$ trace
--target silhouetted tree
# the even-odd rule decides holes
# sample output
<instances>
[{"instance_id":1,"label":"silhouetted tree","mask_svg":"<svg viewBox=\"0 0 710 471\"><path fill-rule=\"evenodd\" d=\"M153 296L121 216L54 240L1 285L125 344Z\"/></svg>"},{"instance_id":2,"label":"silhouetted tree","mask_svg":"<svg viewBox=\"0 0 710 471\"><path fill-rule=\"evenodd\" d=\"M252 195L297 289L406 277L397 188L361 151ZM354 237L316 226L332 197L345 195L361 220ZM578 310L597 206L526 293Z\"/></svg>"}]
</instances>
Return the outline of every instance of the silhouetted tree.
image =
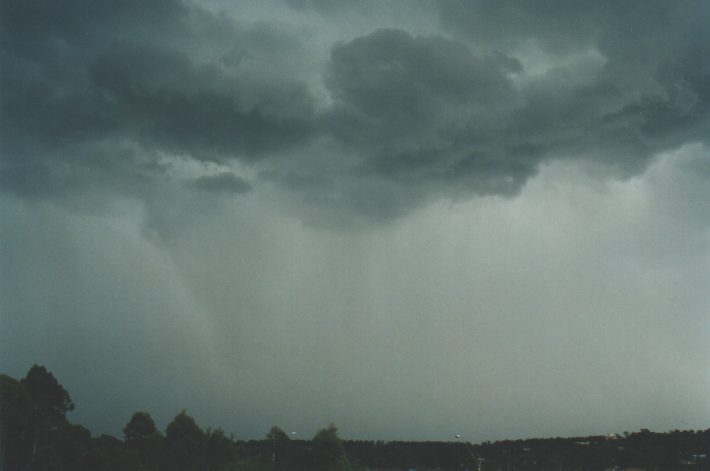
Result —
<instances>
[{"instance_id":1,"label":"silhouetted tree","mask_svg":"<svg viewBox=\"0 0 710 471\"><path fill-rule=\"evenodd\" d=\"M62 469L69 470L73 470L75 464L86 452L90 446L91 435L89 430L81 425L77 424L73 424L66 421L57 427L57 429L52 432L50 446L56 452L56 456L60 461Z\"/></svg>"},{"instance_id":2,"label":"silhouetted tree","mask_svg":"<svg viewBox=\"0 0 710 471\"><path fill-rule=\"evenodd\" d=\"M337 434L337 427L333 424L330 425L318 431L315 435L312 440L314 456L314 463L315 469L319 469L333 471L347 471L351 470L351 466L341 440Z\"/></svg>"},{"instance_id":3,"label":"silhouetted tree","mask_svg":"<svg viewBox=\"0 0 710 471\"><path fill-rule=\"evenodd\" d=\"M31 413L31 399L26 389L20 382L4 374L0 374L0 469L22 469L30 459L31 441L30 419Z\"/></svg>"},{"instance_id":4,"label":"silhouetted tree","mask_svg":"<svg viewBox=\"0 0 710 471\"><path fill-rule=\"evenodd\" d=\"M55 451L50 446L50 435L66 422L65 413L74 409L74 405L68 393L48 370L43 366L35 364L21 381L31 400L30 425L32 440L32 449L31 453L35 468L46 467L44 463L53 463L57 459Z\"/></svg>"},{"instance_id":5,"label":"silhouetted tree","mask_svg":"<svg viewBox=\"0 0 710 471\"><path fill-rule=\"evenodd\" d=\"M287 444L290 439L287 433L277 426L272 426L266 436L271 445L271 460L274 466L277 466L277 463L286 461L288 450Z\"/></svg>"},{"instance_id":6,"label":"silhouetted tree","mask_svg":"<svg viewBox=\"0 0 710 471\"><path fill-rule=\"evenodd\" d=\"M273 442L279 443L288 441L290 438L286 432L277 426L273 426L269 431L266 436L267 439Z\"/></svg>"},{"instance_id":7,"label":"silhouetted tree","mask_svg":"<svg viewBox=\"0 0 710 471\"><path fill-rule=\"evenodd\" d=\"M145 412L135 412L123 430L124 434L124 440L126 444L140 444L153 439L157 436L159 436L159 432L150 414Z\"/></svg>"},{"instance_id":8,"label":"silhouetted tree","mask_svg":"<svg viewBox=\"0 0 710 471\"><path fill-rule=\"evenodd\" d=\"M149 413L145 412L135 412L124 428L124 442L128 452L135 455L134 459L137 463L138 467L142 469L148 468L153 470L156 460L156 454L161 444L162 437Z\"/></svg>"},{"instance_id":9,"label":"silhouetted tree","mask_svg":"<svg viewBox=\"0 0 710 471\"><path fill-rule=\"evenodd\" d=\"M205 455L204 468L210 471L214 471L221 468L225 464L236 461L237 457L236 447L233 441L228 437L224 433L220 428L215 430L208 430L205 437L204 454Z\"/></svg>"},{"instance_id":10,"label":"silhouetted tree","mask_svg":"<svg viewBox=\"0 0 710 471\"><path fill-rule=\"evenodd\" d=\"M272 427L264 439L236 443L220 429L203 431L184 410L167 426L164 439L147 412L135 412L124 429L124 441L108 435L92 438L88 429L68 421L64 415L74 406L68 393L47 369L35 364L21 382L0 373L0 471L272 471L276 469L292 471L348 471L352 469L395 470L414 468L456 471L478 465L471 459L474 455L483 457L482 470L515 469L519 471L546 470L595 470L637 467L659 471L685 469L689 470L710 469L710 429L655 433L645 429L624 435L518 440L508 440L472 446L467 457L460 443L444 442L391 442L341 441L334 424L319 430L311 440L293 440L280 428ZM272 459L273 450L277 450L276 461Z\"/></svg>"},{"instance_id":11,"label":"silhouetted tree","mask_svg":"<svg viewBox=\"0 0 710 471\"><path fill-rule=\"evenodd\" d=\"M73 410L75 406L70 397L68 392L61 386L52 373L48 371L45 367L35 364L21 381L30 397L32 401L32 412L46 420L58 422L64 419L66 412Z\"/></svg>"},{"instance_id":12,"label":"silhouetted tree","mask_svg":"<svg viewBox=\"0 0 710 471\"><path fill-rule=\"evenodd\" d=\"M178 471L195 471L199 469L204 457L205 434L201 428L197 425L194 419L184 410L180 412L166 428L166 448L168 469Z\"/></svg>"},{"instance_id":13,"label":"silhouetted tree","mask_svg":"<svg viewBox=\"0 0 710 471\"><path fill-rule=\"evenodd\" d=\"M131 469L131 465L125 454L123 443L118 439L110 435L101 434L103 435L91 439L89 449L77 461L76 465L73 469L80 471L124 471Z\"/></svg>"}]
</instances>

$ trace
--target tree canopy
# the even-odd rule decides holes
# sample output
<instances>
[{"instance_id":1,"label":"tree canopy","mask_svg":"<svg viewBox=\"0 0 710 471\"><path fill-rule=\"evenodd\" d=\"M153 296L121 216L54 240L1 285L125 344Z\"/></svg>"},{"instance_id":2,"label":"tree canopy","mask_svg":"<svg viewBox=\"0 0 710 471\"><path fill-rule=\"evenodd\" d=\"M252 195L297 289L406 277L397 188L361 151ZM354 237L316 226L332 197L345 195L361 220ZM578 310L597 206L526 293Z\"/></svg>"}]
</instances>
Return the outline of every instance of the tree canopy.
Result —
<instances>
[{"instance_id":1,"label":"tree canopy","mask_svg":"<svg viewBox=\"0 0 710 471\"><path fill-rule=\"evenodd\" d=\"M138 443L152 440L159 436L159 432L150 414L146 412L135 412L123 430L124 434L124 439L126 443Z\"/></svg>"},{"instance_id":2,"label":"tree canopy","mask_svg":"<svg viewBox=\"0 0 710 471\"><path fill-rule=\"evenodd\" d=\"M68 392L46 368L35 364L21 381L0 373L0 471L341 471L426 470L457 471L480 467L484 471L499 469L515 469L520 471L557 470L568 471L582 469L593 471L609 469L641 468L665 471L710 469L710 430L655 433L646 429L621 435L542 439L511 440L473 445L451 442L414 442L344 441L339 437L337 426L331 424L318 430L310 440L294 440L278 426L273 426L262 440L237 441L219 429L204 429L183 409L168 423L163 435L148 412L134 412L124 427L122 440L110 435L92 436L89 430L68 420L66 415L74 406Z\"/></svg>"},{"instance_id":3,"label":"tree canopy","mask_svg":"<svg viewBox=\"0 0 710 471\"><path fill-rule=\"evenodd\" d=\"M73 410L75 406L70 397L68 392L62 387L52 373L48 371L45 367L35 364L31 368L21 382L30 396L32 401L33 412L42 418L52 420L63 419L66 413Z\"/></svg>"},{"instance_id":4,"label":"tree canopy","mask_svg":"<svg viewBox=\"0 0 710 471\"><path fill-rule=\"evenodd\" d=\"M333 424L329 424L328 426L317 431L312 440L314 450L318 459L316 463L319 469L338 471L347 471L351 469L351 466L342 442L337 433L337 427Z\"/></svg>"}]
</instances>

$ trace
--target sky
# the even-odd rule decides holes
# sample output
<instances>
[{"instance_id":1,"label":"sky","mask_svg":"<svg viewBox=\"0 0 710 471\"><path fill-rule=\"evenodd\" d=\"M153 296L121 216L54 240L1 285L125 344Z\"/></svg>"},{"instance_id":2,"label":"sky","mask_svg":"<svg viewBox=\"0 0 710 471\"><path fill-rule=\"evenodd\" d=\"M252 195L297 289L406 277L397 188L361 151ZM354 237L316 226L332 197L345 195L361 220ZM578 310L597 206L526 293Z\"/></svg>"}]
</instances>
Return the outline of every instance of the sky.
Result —
<instances>
[{"instance_id":1,"label":"sky","mask_svg":"<svg viewBox=\"0 0 710 471\"><path fill-rule=\"evenodd\" d=\"M456 433L469 441L710 427L710 30L710 3L703 0L599 2L542 0L282 1L3 0L0 4L0 371L20 379L34 362L48 367L70 393L77 407L68 417L97 433L119 434L134 411L149 411L162 428L183 408L204 427L221 428L239 438L260 438L275 424L305 439L332 421L346 439L452 440Z\"/></svg>"}]
</instances>

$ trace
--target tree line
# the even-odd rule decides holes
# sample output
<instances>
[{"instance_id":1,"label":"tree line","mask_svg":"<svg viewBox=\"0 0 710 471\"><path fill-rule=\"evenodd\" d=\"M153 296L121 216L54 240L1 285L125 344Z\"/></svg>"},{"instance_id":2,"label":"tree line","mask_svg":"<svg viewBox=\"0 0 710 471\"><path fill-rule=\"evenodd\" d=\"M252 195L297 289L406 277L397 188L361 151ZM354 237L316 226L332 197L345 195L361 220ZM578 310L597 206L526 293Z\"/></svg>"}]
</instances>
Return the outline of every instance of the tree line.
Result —
<instances>
[{"instance_id":1,"label":"tree line","mask_svg":"<svg viewBox=\"0 0 710 471\"><path fill-rule=\"evenodd\" d=\"M220 429L202 429L186 411L179 412L161 433L148 411L135 412L124 427L122 438L108 435L93 436L87 428L69 421L65 415L75 407L68 392L44 366L34 365L21 380L0 373L0 471L280 471L439 470L622 470L632 468L663 470L710 470L710 430L653 433L648 430L611 436L509 440L476 444L461 442L425 442L342 440L333 424L319 430L310 440L294 440L279 427L273 426L262 440L237 441Z\"/></svg>"}]
</instances>

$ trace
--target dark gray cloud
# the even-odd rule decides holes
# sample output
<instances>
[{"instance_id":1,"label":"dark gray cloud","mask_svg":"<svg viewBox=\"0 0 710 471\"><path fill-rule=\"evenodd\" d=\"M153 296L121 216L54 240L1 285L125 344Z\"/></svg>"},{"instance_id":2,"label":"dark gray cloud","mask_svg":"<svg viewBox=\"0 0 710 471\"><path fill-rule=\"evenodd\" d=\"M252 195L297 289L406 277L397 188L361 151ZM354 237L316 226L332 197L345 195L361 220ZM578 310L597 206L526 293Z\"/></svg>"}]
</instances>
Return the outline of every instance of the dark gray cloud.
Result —
<instances>
[{"instance_id":1,"label":"dark gray cloud","mask_svg":"<svg viewBox=\"0 0 710 471\"><path fill-rule=\"evenodd\" d=\"M233 193L238 194L247 192L251 189L251 185L245 180L229 172L224 172L214 175L206 176L202 176L191 181L189 185L195 188L209 192L224 193Z\"/></svg>"},{"instance_id":2,"label":"dark gray cloud","mask_svg":"<svg viewBox=\"0 0 710 471\"><path fill-rule=\"evenodd\" d=\"M93 82L100 92L105 94L113 115L119 117L124 126L120 131L136 137L140 141L176 153L187 153L198 158L224 156L247 160L305 139L311 132L310 120L312 112L305 87L301 84L280 80L274 85L254 83L248 78L227 75L215 65L196 66L184 53L128 44L115 46L98 57L91 71Z\"/></svg>"},{"instance_id":3,"label":"dark gray cloud","mask_svg":"<svg viewBox=\"0 0 710 471\"><path fill-rule=\"evenodd\" d=\"M520 98L507 74L520 71L520 63L512 58L498 54L480 58L472 54L463 44L438 37L413 37L402 30L382 30L346 44L338 44L333 49L327 83L334 97L335 105L328 118L333 134L354 147L365 156L357 174L362 177L382 178L424 188L435 184L439 192L445 186L456 188L460 184L469 186L473 192L505 193L518 187L534 170L539 154L532 152L522 156L514 149L517 143L501 144L493 134L498 130L491 123L511 112Z\"/></svg>"},{"instance_id":4,"label":"dark gray cloud","mask_svg":"<svg viewBox=\"0 0 710 471\"><path fill-rule=\"evenodd\" d=\"M670 4L666 2L568 2L546 1L537 3L480 1L472 8L467 2L451 1L438 2L443 24L460 37L470 40L481 50L501 50L511 54L524 54L532 45L553 57L563 58L594 50L603 58L603 65L596 70L581 85L570 79L569 72L557 67L549 68L532 89L525 112L526 119L537 121L540 128L563 137L559 124L577 127L579 132L591 133L591 140L580 139L582 147L602 146L606 149L618 143L626 150L624 143L636 139L638 149L626 159L647 157L648 151L689 139L706 139L708 122L708 59L702 52L710 42L710 36L703 24L710 13L706 2L690 1Z\"/></svg>"},{"instance_id":5,"label":"dark gray cloud","mask_svg":"<svg viewBox=\"0 0 710 471\"><path fill-rule=\"evenodd\" d=\"M513 2L434 2L442 28L437 34L418 34L400 28L380 29L342 40L324 33L322 38L304 26L284 27L284 22L252 21L174 0L145 5L135 2L70 2L60 8L50 2L36 0L3 4L2 55L3 180L7 189L36 195L101 179L124 180L122 187L136 189L135 177L162 178L161 155L182 155L196 160L256 162L272 182L328 180L332 196L311 197L323 187L301 188L305 198L332 210L367 214L388 200L386 215L371 213L375 220L401 215L431 199L479 194L515 194L546 158L583 158L598 160L623 176L640 172L656 152L708 136L710 73L705 52L709 37L700 18L708 16L703 2L655 3ZM345 5L293 2L300 14L323 13L329 23L365 14ZM333 152L333 148L313 145L313 137L333 141L342 155L331 155L329 166L311 166L312 155ZM314 60L309 45L329 40L330 56ZM281 6L269 3L266 10L276 12ZM320 104L316 91L328 97Z\"/></svg>"},{"instance_id":6,"label":"dark gray cloud","mask_svg":"<svg viewBox=\"0 0 710 471\"><path fill-rule=\"evenodd\" d=\"M477 41L494 45L498 48L504 48L526 42L532 39L542 42L545 48L552 48L556 53L588 47L594 43L596 33L613 14L610 10L623 7L615 7L613 2L584 2L544 1L534 5L519 1L483 1L470 2L454 0L444 0L436 2L444 25Z\"/></svg>"},{"instance_id":7,"label":"dark gray cloud","mask_svg":"<svg viewBox=\"0 0 710 471\"><path fill-rule=\"evenodd\" d=\"M479 59L470 53L464 45L438 37L416 38L401 30L382 30L345 44L338 44L333 48L327 83L336 103L331 121L335 121L333 132L343 141L352 141L359 144L397 147L435 144L437 137L445 140L450 127L455 126L464 113L478 114L504 107L510 100L513 93L512 85L505 76L504 61ZM447 117L449 122L440 122Z\"/></svg>"},{"instance_id":8,"label":"dark gray cloud","mask_svg":"<svg viewBox=\"0 0 710 471\"><path fill-rule=\"evenodd\" d=\"M454 2L437 2L443 29L440 35L419 36L397 29L382 30L334 45L324 80L335 103L324 115L326 130L359 158L349 163L345 179L342 173L333 176L345 190L333 200L340 210L354 208L379 218L384 207L389 218L406 212L434 197L459 197L469 194L515 194L545 159L587 159L604 165L610 173L625 178L643 171L656 153L695 140L705 141L710 133L707 56L701 53L710 43L710 38L700 19L708 17L707 7L699 1L673 5L662 2L594 3ZM338 5L321 6L311 1L306 6L331 17L342 10Z\"/></svg>"},{"instance_id":9,"label":"dark gray cloud","mask_svg":"<svg viewBox=\"0 0 710 471\"><path fill-rule=\"evenodd\" d=\"M176 1L157 2L143 8L136 2L70 2L60 7L50 1L15 2L3 3L2 22L2 80L3 178L8 188L26 193L44 192L69 177L79 184L109 176L115 180L132 178L131 164L121 153L109 150L113 147L139 147L142 158L156 162L160 152L187 155L199 160L239 159L248 161L309 138L312 133L312 101L303 83L274 69L270 75L262 74L264 50L287 42L283 34L267 27L240 29L230 21Z\"/></svg>"}]
</instances>

